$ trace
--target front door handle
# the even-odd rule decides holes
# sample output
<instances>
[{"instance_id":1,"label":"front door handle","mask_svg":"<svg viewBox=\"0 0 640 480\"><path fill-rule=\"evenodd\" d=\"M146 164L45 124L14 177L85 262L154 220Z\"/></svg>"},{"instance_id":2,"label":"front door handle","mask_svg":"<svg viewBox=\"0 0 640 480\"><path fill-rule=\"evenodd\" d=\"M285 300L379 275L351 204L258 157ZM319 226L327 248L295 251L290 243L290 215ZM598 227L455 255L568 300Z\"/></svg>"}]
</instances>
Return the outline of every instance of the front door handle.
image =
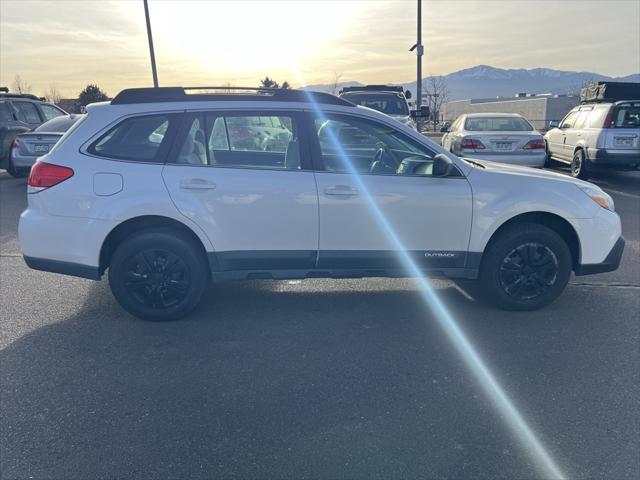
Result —
<instances>
[{"instance_id":1,"label":"front door handle","mask_svg":"<svg viewBox=\"0 0 640 480\"><path fill-rule=\"evenodd\" d=\"M208 181L204 179L193 178L193 179L184 180L180 181L180 188L188 189L201 190L210 190L216 188L216 184Z\"/></svg>"},{"instance_id":2,"label":"front door handle","mask_svg":"<svg viewBox=\"0 0 640 480\"><path fill-rule=\"evenodd\" d=\"M355 188L348 185L334 185L336 186L327 187L324 191L326 195L339 196L351 196L358 195L358 190Z\"/></svg>"}]
</instances>

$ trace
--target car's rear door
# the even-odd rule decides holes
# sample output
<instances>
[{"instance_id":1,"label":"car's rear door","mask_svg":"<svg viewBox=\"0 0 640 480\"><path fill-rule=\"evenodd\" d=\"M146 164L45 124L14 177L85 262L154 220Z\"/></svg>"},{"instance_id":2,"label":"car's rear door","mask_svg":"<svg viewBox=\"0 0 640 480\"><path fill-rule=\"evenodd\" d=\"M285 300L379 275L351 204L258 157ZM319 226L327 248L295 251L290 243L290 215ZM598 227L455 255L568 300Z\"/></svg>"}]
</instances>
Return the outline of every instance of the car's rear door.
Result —
<instances>
[{"instance_id":1,"label":"car's rear door","mask_svg":"<svg viewBox=\"0 0 640 480\"><path fill-rule=\"evenodd\" d=\"M193 112L186 115L184 125L163 172L163 178L173 201L182 214L194 221L206 232L215 249L216 268L223 271L256 270L286 270L309 269L315 267L318 245L318 196L304 135L297 111L211 111Z\"/></svg>"},{"instance_id":2,"label":"car's rear door","mask_svg":"<svg viewBox=\"0 0 640 480\"><path fill-rule=\"evenodd\" d=\"M328 114L314 115L313 128L316 132L314 152L318 169L316 176L318 185L320 218L319 268L358 270L391 270L403 267L397 250L406 249L420 268L431 269L463 268L466 264L472 212L472 192L466 178L460 175L444 178L431 176L432 162L435 152L407 137L390 125L349 115ZM394 233L391 237L387 227Z\"/></svg>"}]
</instances>

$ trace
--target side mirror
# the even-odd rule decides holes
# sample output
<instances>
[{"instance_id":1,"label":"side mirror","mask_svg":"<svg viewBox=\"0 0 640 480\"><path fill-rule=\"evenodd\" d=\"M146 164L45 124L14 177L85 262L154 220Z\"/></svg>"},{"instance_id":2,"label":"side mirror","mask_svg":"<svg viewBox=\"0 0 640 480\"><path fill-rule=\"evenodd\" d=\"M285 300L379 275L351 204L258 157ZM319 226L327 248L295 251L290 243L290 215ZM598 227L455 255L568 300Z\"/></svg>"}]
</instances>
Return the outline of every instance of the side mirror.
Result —
<instances>
[{"instance_id":1,"label":"side mirror","mask_svg":"<svg viewBox=\"0 0 640 480\"><path fill-rule=\"evenodd\" d=\"M454 168L454 163L447 155L440 153L435 156L433 160L432 171L432 176L437 177L446 177L450 175Z\"/></svg>"},{"instance_id":2,"label":"side mirror","mask_svg":"<svg viewBox=\"0 0 640 480\"><path fill-rule=\"evenodd\" d=\"M411 91L407 90L405 90L405 97L407 100L411 99L412 93L411 95Z\"/></svg>"},{"instance_id":3,"label":"side mirror","mask_svg":"<svg viewBox=\"0 0 640 480\"><path fill-rule=\"evenodd\" d=\"M559 126L559 121L555 120L551 120L548 125L550 129L554 128L558 128Z\"/></svg>"}]
</instances>

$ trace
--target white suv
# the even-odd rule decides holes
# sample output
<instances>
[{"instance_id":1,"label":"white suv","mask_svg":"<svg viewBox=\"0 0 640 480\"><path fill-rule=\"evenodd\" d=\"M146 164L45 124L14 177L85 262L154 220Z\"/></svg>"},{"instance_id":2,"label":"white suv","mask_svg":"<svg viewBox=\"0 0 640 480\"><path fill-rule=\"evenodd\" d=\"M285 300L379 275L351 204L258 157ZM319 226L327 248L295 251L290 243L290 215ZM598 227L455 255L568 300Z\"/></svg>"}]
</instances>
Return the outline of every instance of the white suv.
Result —
<instances>
[{"instance_id":1,"label":"white suv","mask_svg":"<svg viewBox=\"0 0 640 480\"><path fill-rule=\"evenodd\" d=\"M186 315L198 304L208 283L233 279L395 276L407 276L406 255L398 255L399 244L424 274L479 280L487 297L503 308L522 310L544 307L562 292L573 270L577 275L616 270L624 247L620 221L610 197L594 185L554 173L457 158L423 136L380 113L326 94L284 90L235 93L187 93L187 88L125 89L110 102L90 105L85 116L32 169L28 184L28 207L20 219L19 234L23 255L29 267L99 280L107 269L113 295L128 312L148 320L168 320Z\"/></svg>"}]
</instances>

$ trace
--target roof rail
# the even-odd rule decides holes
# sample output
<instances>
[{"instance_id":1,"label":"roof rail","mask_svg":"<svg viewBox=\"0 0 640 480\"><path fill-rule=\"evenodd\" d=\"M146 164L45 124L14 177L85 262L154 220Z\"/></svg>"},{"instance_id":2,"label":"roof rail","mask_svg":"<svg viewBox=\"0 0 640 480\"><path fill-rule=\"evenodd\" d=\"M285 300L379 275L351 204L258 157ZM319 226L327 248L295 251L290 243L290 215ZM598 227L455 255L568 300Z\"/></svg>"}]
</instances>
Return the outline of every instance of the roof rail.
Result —
<instances>
[{"instance_id":1,"label":"roof rail","mask_svg":"<svg viewBox=\"0 0 640 480\"><path fill-rule=\"evenodd\" d=\"M9 92L7 87L0 87L0 95L4 98L21 98L44 101L44 97L39 97L35 95L27 93L19 93Z\"/></svg>"},{"instance_id":2,"label":"roof rail","mask_svg":"<svg viewBox=\"0 0 640 480\"><path fill-rule=\"evenodd\" d=\"M406 93L402 86L380 85L362 85L360 86L348 86L341 89L339 93L342 94L342 93L362 91L385 91L389 92Z\"/></svg>"},{"instance_id":3,"label":"roof rail","mask_svg":"<svg viewBox=\"0 0 640 480\"><path fill-rule=\"evenodd\" d=\"M314 103L332 105L355 106L350 102L327 93L290 89L278 89L258 87L246 87L214 86L212 87L164 87L132 88L123 90L114 97L110 104L115 105L146 103L176 102L193 101L222 101L226 100L243 101L270 101ZM189 91L195 91L198 93L186 93Z\"/></svg>"}]
</instances>

